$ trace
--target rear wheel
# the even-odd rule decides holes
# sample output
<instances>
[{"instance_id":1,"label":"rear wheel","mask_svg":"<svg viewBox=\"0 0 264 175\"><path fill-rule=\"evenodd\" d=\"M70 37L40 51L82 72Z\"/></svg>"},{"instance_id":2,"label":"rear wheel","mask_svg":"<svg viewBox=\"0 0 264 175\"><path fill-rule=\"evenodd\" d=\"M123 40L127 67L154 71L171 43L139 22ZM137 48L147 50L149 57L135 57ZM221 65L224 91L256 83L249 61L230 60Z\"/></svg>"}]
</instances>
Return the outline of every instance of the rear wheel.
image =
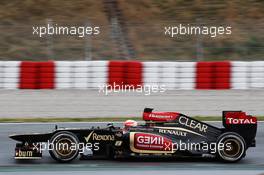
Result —
<instances>
[{"instance_id":1,"label":"rear wheel","mask_svg":"<svg viewBox=\"0 0 264 175\"><path fill-rule=\"evenodd\" d=\"M218 145L217 156L219 158L223 161L228 162L236 162L240 160L244 157L246 149L246 145L244 140L241 136L236 133L232 132L227 132L229 133L225 133L219 136L217 144Z\"/></svg>"},{"instance_id":2,"label":"rear wheel","mask_svg":"<svg viewBox=\"0 0 264 175\"><path fill-rule=\"evenodd\" d=\"M52 158L59 162L69 162L73 160L78 156L79 152L79 141L75 134L72 133L67 131L62 131L53 135L50 141L51 144L49 152Z\"/></svg>"}]
</instances>

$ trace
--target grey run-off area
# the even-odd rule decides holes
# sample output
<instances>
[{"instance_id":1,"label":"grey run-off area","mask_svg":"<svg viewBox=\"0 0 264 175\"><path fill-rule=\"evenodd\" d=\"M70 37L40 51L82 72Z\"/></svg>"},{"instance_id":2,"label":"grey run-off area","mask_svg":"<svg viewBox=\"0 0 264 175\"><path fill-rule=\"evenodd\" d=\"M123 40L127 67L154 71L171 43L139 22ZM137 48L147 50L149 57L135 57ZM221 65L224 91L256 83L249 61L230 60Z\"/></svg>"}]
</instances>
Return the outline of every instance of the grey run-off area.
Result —
<instances>
[{"instance_id":1,"label":"grey run-off area","mask_svg":"<svg viewBox=\"0 0 264 175\"><path fill-rule=\"evenodd\" d=\"M28 118L33 117L123 117L140 117L142 114L142 110L146 107L152 107L159 111L176 111L193 116L201 115L210 116L222 116L222 110L242 110L253 115L264 116L264 90L181 90L167 91L163 93L153 93L150 95L144 95L144 93L128 92L130 93L111 93L107 95L97 90L2 90L0 93L0 118L14 118L24 117Z\"/></svg>"}]
</instances>

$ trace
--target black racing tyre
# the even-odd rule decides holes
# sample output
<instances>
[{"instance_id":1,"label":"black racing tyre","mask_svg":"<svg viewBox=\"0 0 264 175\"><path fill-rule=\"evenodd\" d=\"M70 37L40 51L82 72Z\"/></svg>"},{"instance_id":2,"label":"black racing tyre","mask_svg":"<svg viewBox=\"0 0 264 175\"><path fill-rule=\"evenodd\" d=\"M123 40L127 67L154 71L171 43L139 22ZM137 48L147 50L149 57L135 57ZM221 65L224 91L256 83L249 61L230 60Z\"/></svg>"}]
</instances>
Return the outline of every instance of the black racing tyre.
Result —
<instances>
[{"instance_id":1,"label":"black racing tyre","mask_svg":"<svg viewBox=\"0 0 264 175\"><path fill-rule=\"evenodd\" d=\"M73 133L66 131L62 131L53 135L50 140L50 147L49 152L51 157L55 160L59 162L64 163L69 162L75 159L79 154L79 140L74 133Z\"/></svg>"},{"instance_id":2,"label":"black racing tyre","mask_svg":"<svg viewBox=\"0 0 264 175\"><path fill-rule=\"evenodd\" d=\"M246 150L246 144L243 138L239 134L232 132L226 132L228 133L224 133L218 137L217 146L217 157L221 160L225 162L236 162L240 160L244 157ZM224 147L221 147L220 144L224 145Z\"/></svg>"}]
</instances>

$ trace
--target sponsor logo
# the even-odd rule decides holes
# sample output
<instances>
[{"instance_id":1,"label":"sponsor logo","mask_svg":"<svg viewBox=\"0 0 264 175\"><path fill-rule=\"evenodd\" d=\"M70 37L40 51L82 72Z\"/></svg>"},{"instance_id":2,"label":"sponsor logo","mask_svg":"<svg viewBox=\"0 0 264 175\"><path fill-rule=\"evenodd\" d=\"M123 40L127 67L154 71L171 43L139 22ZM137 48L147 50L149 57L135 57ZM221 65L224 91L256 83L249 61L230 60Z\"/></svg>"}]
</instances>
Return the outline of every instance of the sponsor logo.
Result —
<instances>
[{"instance_id":1,"label":"sponsor logo","mask_svg":"<svg viewBox=\"0 0 264 175\"><path fill-rule=\"evenodd\" d=\"M164 138L160 136L150 135L141 135L137 137L136 138L138 144L154 145L163 145L164 141Z\"/></svg>"},{"instance_id":2,"label":"sponsor logo","mask_svg":"<svg viewBox=\"0 0 264 175\"><path fill-rule=\"evenodd\" d=\"M116 141L115 144L115 146L121 146L122 145L122 141Z\"/></svg>"},{"instance_id":3,"label":"sponsor logo","mask_svg":"<svg viewBox=\"0 0 264 175\"><path fill-rule=\"evenodd\" d=\"M114 141L114 135L109 135L105 134L107 135L103 135L95 133L94 132L93 130L87 137L84 137L87 143L88 141L89 143L90 138L91 139L94 141Z\"/></svg>"},{"instance_id":4,"label":"sponsor logo","mask_svg":"<svg viewBox=\"0 0 264 175\"><path fill-rule=\"evenodd\" d=\"M179 127L153 127L155 128L164 130L168 130L179 131L187 134L188 133L194 134L200 136L205 137L205 136L199 133L185 128Z\"/></svg>"},{"instance_id":5,"label":"sponsor logo","mask_svg":"<svg viewBox=\"0 0 264 175\"><path fill-rule=\"evenodd\" d=\"M179 123L183 125L193 129L195 130L199 130L201 132L207 132L208 126L199 122L196 121L183 116L182 115L179 119Z\"/></svg>"},{"instance_id":6,"label":"sponsor logo","mask_svg":"<svg viewBox=\"0 0 264 175\"><path fill-rule=\"evenodd\" d=\"M132 150L135 152L142 153L150 153L148 152L154 153L167 152L167 153L171 152L172 148L172 142L171 140L159 135L152 134L148 133L132 133L132 137L130 141L132 141L130 147L132 146Z\"/></svg>"},{"instance_id":7,"label":"sponsor logo","mask_svg":"<svg viewBox=\"0 0 264 175\"><path fill-rule=\"evenodd\" d=\"M257 118L255 117L249 116L245 114L247 113L240 111L235 111L233 112L226 112L225 114L226 120L226 124L256 124L257 122Z\"/></svg>"},{"instance_id":8,"label":"sponsor logo","mask_svg":"<svg viewBox=\"0 0 264 175\"><path fill-rule=\"evenodd\" d=\"M24 151L18 150L17 152L16 150L15 156L18 157L33 157L33 151Z\"/></svg>"},{"instance_id":9,"label":"sponsor logo","mask_svg":"<svg viewBox=\"0 0 264 175\"><path fill-rule=\"evenodd\" d=\"M159 133L165 134L169 134L179 136L184 136L184 138L187 134L187 132L179 131L180 130L166 129L159 129Z\"/></svg>"},{"instance_id":10,"label":"sponsor logo","mask_svg":"<svg viewBox=\"0 0 264 175\"><path fill-rule=\"evenodd\" d=\"M163 119L172 119L175 117L172 115L164 115L154 114L152 113L148 116L152 118Z\"/></svg>"},{"instance_id":11,"label":"sponsor logo","mask_svg":"<svg viewBox=\"0 0 264 175\"><path fill-rule=\"evenodd\" d=\"M244 119L242 118L238 119L240 118L235 118L227 117L226 119L226 123L229 124L255 124L257 123L256 118L244 118Z\"/></svg>"}]
</instances>

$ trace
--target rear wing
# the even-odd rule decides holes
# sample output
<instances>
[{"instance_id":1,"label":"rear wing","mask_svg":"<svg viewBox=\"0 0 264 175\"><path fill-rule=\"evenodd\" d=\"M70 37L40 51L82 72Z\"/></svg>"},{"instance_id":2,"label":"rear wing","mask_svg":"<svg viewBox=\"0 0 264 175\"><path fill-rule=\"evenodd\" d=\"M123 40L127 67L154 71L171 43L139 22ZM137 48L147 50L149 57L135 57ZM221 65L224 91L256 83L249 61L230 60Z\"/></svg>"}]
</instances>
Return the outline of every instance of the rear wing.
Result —
<instances>
[{"instance_id":1,"label":"rear wing","mask_svg":"<svg viewBox=\"0 0 264 175\"><path fill-rule=\"evenodd\" d=\"M250 124L254 125L257 124L257 118L250 115L247 115L245 112L241 111L223 111L223 124L226 128L227 127L231 125L252 125Z\"/></svg>"},{"instance_id":2,"label":"rear wing","mask_svg":"<svg viewBox=\"0 0 264 175\"><path fill-rule=\"evenodd\" d=\"M249 115L242 111L223 111L222 121L226 131L236 132L242 136L246 142L248 146L255 146L255 138L257 130L257 118L253 116Z\"/></svg>"}]
</instances>

